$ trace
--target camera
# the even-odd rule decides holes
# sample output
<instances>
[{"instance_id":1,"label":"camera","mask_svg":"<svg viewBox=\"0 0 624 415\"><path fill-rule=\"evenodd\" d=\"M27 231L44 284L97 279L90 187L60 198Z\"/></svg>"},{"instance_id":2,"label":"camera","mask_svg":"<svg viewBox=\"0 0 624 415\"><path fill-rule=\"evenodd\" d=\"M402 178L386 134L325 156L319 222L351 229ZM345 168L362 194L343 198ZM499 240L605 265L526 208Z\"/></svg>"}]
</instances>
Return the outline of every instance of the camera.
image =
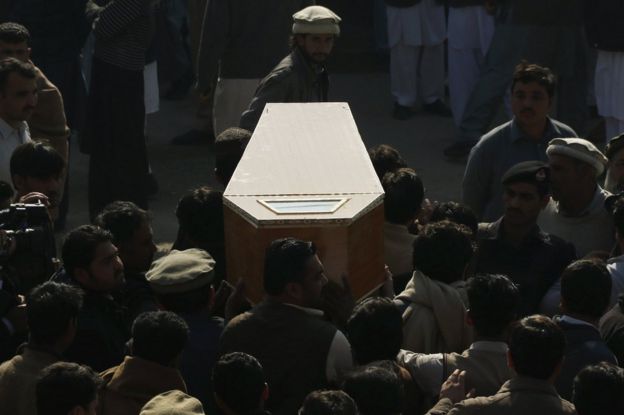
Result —
<instances>
[{"instance_id":1,"label":"camera","mask_svg":"<svg viewBox=\"0 0 624 415\"><path fill-rule=\"evenodd\" d=\"M20 294L25 294L36 285L48 280L57 268L56 247L52 223L45 205L41 204L13 204L8 208L0 212L0 264L4 279L9 278L14 284Z\"/></svg>"}]
</instances>

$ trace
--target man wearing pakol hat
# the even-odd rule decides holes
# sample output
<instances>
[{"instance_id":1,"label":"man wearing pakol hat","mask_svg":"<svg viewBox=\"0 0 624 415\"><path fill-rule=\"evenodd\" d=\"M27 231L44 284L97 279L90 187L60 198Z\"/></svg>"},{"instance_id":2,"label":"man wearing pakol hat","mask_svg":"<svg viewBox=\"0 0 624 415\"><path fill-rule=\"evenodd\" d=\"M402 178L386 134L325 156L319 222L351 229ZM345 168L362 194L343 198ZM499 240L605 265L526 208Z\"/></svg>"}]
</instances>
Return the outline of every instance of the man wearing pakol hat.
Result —
<instances>
[{"instance_id":1,"label":"man wearing pakol hat","mask_svg":"<svg viewBox=\"0 0 624 415\"><path fill-rule=\"evenodd\" d=\"M608 165L605 183L605 189L612 193L619 193L624 191L624 133L610 139L605 150L605 154L608 159Z\"/></svg>"},{"instance_id":2,"label":"man wearing pakol hat","mask_svg":"<svg viewBox=\"0 0 624 415\"><path fill-rule=\"evenodd\" d=\"M604 206L605 200L610 193L600 187L597 180L603 173L607 164L607 158L589 141L577 138L557 138L550 141L547 151L551 173L552 199L540 216L538 223L544 231L558 236L575 245L577 256L581 258L593 251L611 251L614 244L614 224L611 216Z\"/></svg>"},{"instance_id":3,"label":"man wearing pakol hat","mask_svg":"<svg viewBox=\"0 0 624 415\"><path fill-rule=\"evenodd\" d=\"M291 40L292 52L279 63L262 81L258 87L249 107L242 115L239 126L250 131L254 130L263 111L266 103L309 102L326 102L329 83L327 71L324 64L332 50L336 38L340 33L339 23L341 19L329 9L321 6L309 6L293 15L292 39Z\"/></svg>"},{"instance_id":4,"label":"man wearing pakol hat","mask_svg":"<svg viewBox=\"0 0 624 415\"><path fill-rule=\"evenodd\" d=\"M520 294L520 305L519 310L521 317L539 312L540 303L551 286L556 283L565 267L576 258L574 246L556 236L545 233L537 224L538 215L548 205L550 190L549 179L550 173L548 165L539 161L529 161L519 163L510 168L502 177L504 213L500 219L492 223L483 223L479 226L476 268L478 273L504 274L519 286Z\"/></svg>"},{"instance_id":5,"label":"man wearing pakol hat","mask_svg":"<svg viewBox=\"0 0 624 415\"><path fill-rule=\"evenodd\" d=\"M185 250L173 250L167 255L155 261L146 276L159 304L166 310L174 312L183 318L188 325L190 334L188 343L179 360L179 369L185 381L189 393L201 400L208 413L215 413L210 372L216 361L218 340L223 329L223 319L211 315L210 308L213 298L213 286L215 262L208 252L200 249L192 248Z\"/></svg>"}]
</instances>

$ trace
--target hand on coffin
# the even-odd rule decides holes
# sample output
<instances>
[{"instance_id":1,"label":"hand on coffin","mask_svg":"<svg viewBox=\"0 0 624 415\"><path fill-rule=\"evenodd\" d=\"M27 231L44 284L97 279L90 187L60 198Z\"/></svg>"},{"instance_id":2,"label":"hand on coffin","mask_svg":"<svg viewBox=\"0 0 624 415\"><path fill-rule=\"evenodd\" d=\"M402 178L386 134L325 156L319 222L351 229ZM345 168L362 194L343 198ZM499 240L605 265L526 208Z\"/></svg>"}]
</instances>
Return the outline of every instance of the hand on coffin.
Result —
<instances>
[{"instance_id":1,"label":"hand on coffin","mask_svg":"<svg viewBox=\"0 0 624 415\"><path fill-rule=\"evenodd\" d=\"M251 307L244 294L245 290L245 284L242 278L238 280L236 285L231 292L225 303L225 308L224 317L226 322L230 320L240 314L250 309ZM231 290L233 288L228 284Z\"/></svg>"},{"instance_id":2,"label":"hand on coffin","mask_svg":"<svg viewBox=\"0 0 624 415\"><path fill-rule=\"evenodd\" d=\"M225 280L223 280L220 284L215 293L213 294L212 303L210 306L210 311L213 316L224 316L226 303L228 299L231 295L234 290L234 288L230 283Z\"/></svg>"},{"instance_id":3,"label":"hand on coffin","mask_svg":"<svg viewBox=\"0 0 624 415\"><path fill-rule=\"evenodd\" d=\"M328 283L323 288L322 296L323 310L332 322L339 328L344 328L352 312L355 305L355 301L353 295L347 276L343 274L341 277L342 285L330 279Z\"/></svg>"}]
</instances>

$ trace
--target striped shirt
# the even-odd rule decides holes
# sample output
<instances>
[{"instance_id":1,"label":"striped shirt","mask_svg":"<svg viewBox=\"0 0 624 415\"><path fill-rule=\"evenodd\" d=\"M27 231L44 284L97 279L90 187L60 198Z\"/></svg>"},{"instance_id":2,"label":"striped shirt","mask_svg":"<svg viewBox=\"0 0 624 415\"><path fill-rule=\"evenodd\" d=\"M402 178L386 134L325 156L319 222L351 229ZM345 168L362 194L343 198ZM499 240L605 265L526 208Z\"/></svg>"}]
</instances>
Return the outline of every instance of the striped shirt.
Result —
<instances>
[{"instance_id":1,"label":"striped shirt","mask_svg":"<svg viewBox=\"0 0 624 415\"><path fill-rule=\"evenodd\" d=\"M123 69L135 71L143 70L145 63L145 55L153 34L152 9L153 0L105 0L103 6L97 5L94 0L89 0L87 7L87 16L93 20L93 31L95 38L95 57L105 62Z\"/></svg>"}]
</instances>

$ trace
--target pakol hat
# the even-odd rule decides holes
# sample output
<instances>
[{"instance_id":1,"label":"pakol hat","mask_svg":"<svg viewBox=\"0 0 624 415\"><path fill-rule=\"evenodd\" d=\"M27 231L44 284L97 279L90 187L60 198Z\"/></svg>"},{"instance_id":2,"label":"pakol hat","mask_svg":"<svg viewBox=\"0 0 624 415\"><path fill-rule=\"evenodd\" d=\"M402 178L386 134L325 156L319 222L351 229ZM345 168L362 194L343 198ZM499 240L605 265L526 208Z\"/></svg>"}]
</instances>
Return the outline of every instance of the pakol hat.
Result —
<instances>
[{"instance_id":1,"label":"pakol hat","mask_svg":"<svg viewBox=\"0 0 624 415\"><path fill-rule=\"evenodd\" d=\"M160 394L154 397L143 406L139 415L205 415L204 410L200 401L178 390L172 390Z\"/></svg>"},{"instance_id":2,"label":"pakol hat","mask_svg":"<svg viewBox=\"0 0 624 415\"><path fill-rule=\"evenodd\" d=\"M162 294L184 293L211 283L215 275L214 269L215 265L215 261L210 254L200 249L193 248L181 251L173 250L167 255L155 261L145 276L155 293Z\"/></svg>"},{"instance_id":3,"label":"pakol hat","mask_svg":"<svg viewBox=\"0 0 624 415\"><path fill-rule=\"evenodd\" d=\"M339 25L341 18L329 9L325 7L316 5L307 7L297 12L293 16L293 21L292 34L329 34L338 36L340 33L340 29Z\"/></svg>"},{"instance_id":4,"label":"pakol hat","mask_svg":"<svg viewBox=\"0 0 624 415\"><path fill-rule=\"evenodd\" d=\"M547 149L546 152L548 156L555 154L570 157L584 162L593 166L596 171L596 177L600 176L604 171L608 160L592 143L584 139L578 138L556 138L551 140Z\"/></svg>"}]
</instances>

